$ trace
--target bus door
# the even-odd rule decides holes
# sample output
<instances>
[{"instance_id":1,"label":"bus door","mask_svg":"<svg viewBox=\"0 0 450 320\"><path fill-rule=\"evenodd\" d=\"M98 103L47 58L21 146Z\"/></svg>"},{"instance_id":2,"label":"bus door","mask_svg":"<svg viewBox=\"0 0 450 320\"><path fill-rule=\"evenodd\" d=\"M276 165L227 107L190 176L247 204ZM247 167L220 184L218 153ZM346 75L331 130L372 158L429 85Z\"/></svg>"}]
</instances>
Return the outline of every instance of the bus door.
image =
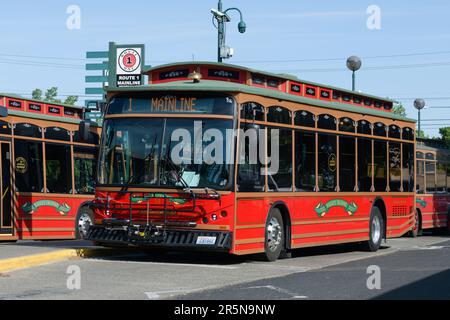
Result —
<instances>
[{"instance_id":1,"label":"bus door","mask_svg":"<svg viewBox=\"0 0 450 320\"><path fill-rule=\"evenodd\" d=\"M12 199L11 192L11 142L0 141L0 169L1 173L0 188L1 201L0 202L0 234L7 235L12 235L13 233L12 205L11 204Z\"/></svg>"}]
</instances>

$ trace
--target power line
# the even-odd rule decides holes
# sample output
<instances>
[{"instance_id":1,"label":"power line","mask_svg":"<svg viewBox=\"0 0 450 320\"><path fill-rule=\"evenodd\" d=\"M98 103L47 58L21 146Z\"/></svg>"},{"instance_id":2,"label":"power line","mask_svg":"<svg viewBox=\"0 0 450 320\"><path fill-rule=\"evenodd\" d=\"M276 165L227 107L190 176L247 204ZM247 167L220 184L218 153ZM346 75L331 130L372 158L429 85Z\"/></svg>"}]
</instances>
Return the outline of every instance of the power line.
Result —
<instances>
[{"instance_id":1,"label":"power line","mask_svg":"<svg viewBox=\"0 0 450 320\"><path fill-rule=\"evenodd\" d=\"M304 59L270 60L250 60L234 61L237 63L282 63L305 62L316 62L339 61L345 61L348 57L342 58L316 58ZM450 51L437 51L435 52L424 52L420 53L400 54L383 55L369 56L363 56L362 59L373 59L392 58L405 57L420 56L433 55L450 54Z\"/></svg>"}]
</instances>

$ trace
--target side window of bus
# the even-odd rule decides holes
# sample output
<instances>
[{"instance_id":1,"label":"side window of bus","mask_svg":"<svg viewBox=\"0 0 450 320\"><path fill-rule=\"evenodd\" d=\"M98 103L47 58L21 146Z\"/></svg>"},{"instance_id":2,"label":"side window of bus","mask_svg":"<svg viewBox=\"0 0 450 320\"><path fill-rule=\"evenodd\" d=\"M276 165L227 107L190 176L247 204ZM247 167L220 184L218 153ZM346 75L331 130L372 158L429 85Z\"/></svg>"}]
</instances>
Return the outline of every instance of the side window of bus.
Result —
<instances>
[{"instance_id":1,"label":"side window of bus","mask_svg":"<svg viewBox=\"0 0 450 320\"><path fill-rule=\"evenodd\" d=\"M449 192L450 194L450 163L447 163L447 192Z\"/></svg>"},{"instance_id":2,"label":"side window of bus","mask_svg":"<svg viewBox=\"0 0 450 320\"><path fill-rule=\"evenodd\" d=\"M441 162L439 162L437 163L436 174L436 184L437 192L446 192L447 188L446 183L446 167L445 163Z\"/></svg>"},{"instance_id":3,"label":"side window of bus","mask_svg":"<svg viewBox=\"0 0 450 320\"><path fill-rule=\"evenodd\" d=\"M267 140L268 140L268 155L270 161L268 164L268 183L269 191L287 192L293 190L292 185L292 176L293 172L292 167L292 130L273 128L269 128Z\"/></svg>"},{"instance_id":4,"label":"side window of bus","mask_svg":"<svg viewBox=\"0 0 450 320\"><path fill-rule=\"evenodd\" d=\"M327 114L323 114L318 117L318 128L322 129L333 130L333 131L337 129L337 123L336 118L335 118L332 116Z\"/></svg>"},{"instance_id":5,"label":"side window of bus","mask_svg":"<svg viewBox=\"0 0 450 320\"><path fill-rule=\"evenodd\" d=\"M0 134L11 135L11 125L9 123L2 121L0 121Z\"/></svg>"},{"instance_id":6,"label":"side window of bus","mask_svg":"<svg viewBox=\"0 0 450 320\"><path fill-rule=\"evenodd\" d=\"M414 145L409 143L404 143L402 146L403 158L402 156L403 164L403 176L402 174L403 180L403 191L408 192L414 192Z\"/></svg>"},{"instance_id":7,"label":"side window of bus","mask_svg":"<svg viewBox=\"0 0 450 320\"><path fill-rule=\"evenodd\" d=\"M361 121L358 121L357 129L357 133L361 134L372 135L372 126L370 122L363 120L359 120Z\"/></svg>"},{"instance_id":8,"label":"side window of bus","mask_svg":"<svg viewBox=\"0 0 450 320\"><path fill-rule=\"evenodd\" d=\"M417 161L416 184L416 189L417 193L421 194L425 193L425 162L423 161Z\"/></svg>"},{"instance_id":9,"label":"side window of bus","mask_svg":"<svg viewBox=\"0 0 450 320\"><path fill-rule=\"evenodd\" d=\"M95 133L90 133L87 141L81 141L79 131L75 131L74 134L73 141L76 142L80 143L93 144L98 145L99 143L99 135Z\"/></svg>"},{"instance_id":10,"label":"side window of bus","mask_svg":"<svg viewBox=\"0 0 450 320\"><path fill-rule=\"evenodd\" d=\"M241 119L260 121L265 121L265 108L261 105L257 103L253 102L249 102L241 105Z\"/></svg>"},{"instance_id":11,"label":"side window of bus","mask_svg":"<svg viewBox=\"0 0 450 320\"><path fill-rule=\"evenodd\" d=\"M374 143L374 183L375 191L381 192L385 192L387 187L387 142L378 140L375 140Z\"/></svg>"},{"instance_id":12,"label":"side window of bus","mask_svg":"<svg viewBox=\"0 0 450 320\"><path fill-rule=\"evenodd\" d=\"M242 124L243 133L240 137L240 142L238 173L237 189L241 192L265 192L265 186L264 165L260 160L260 154L264 155L265 151L260 149L264 147L264 143L259 140L264 139L263 126L248 125Z\"/></svg>"},{"instance_id":13,"label":"side window of bus","mask_svg":"<svg viewBox=\"0 0 450 320\"><path fill-rule=\"evenodd\" d=\"M400 139L401 137L400 129L399 127L395 125L390 125L388 131L389 129L389 137L391 138Z\"/></svg>"},{"instance_id":14,"label":"side window of bus","mask_svg":"<svg viewBox=\"0 0 450 320\"><path fill-rule=\"evenodd\" d=\"M340 191L347 192L351 192L355 191L355 164L356 152L355 143L356 141L354 137L348 137L341 136L339 139L339 174L340 178L339 185Z\"/></svg>"},{"instance_id":15,"label":"side window of bus","mask_svg":"<svg viewBox=\"0 0 450 320\"><path fill-rule=\"evenodd\" d=\"M413 129L406 127L407 128L403 128L402 132L403 140L415 141L414 140L414 134L415 134Z\"/></svg>"},{"instance_id":16,"label":"side window of bus","mask_svg":"<svg viewBox=\"0 0 450 320\"><path fill-rule=\"evenodd\" d=\"M386 137L386 126L382 123L378 122L377 124L376 122L373 128L373 134L376 136Z\"/></svg>"},{"instance_id":17,"label":"side window of bus","mask_svg":"<svg viewBox=\"0 0 450 320\"><path fill-rule=\"evenodd\" d=\"M63 194L72 192L72 167L71 149L69 145L46 143L45 147L46 155L46 178L47 192L52 193L58 193Z\"/></svg>"},{"instance_id":18,"label":"side window of bus","mask_svg":"<svg viewBox=\"0 0 450 320\"><path fill-rule=\"evenodd\" d=\"M354 133L355 131L355 124L353 120L349 118L345 117L346 118L341 118L339 121L339 131L346 132Z\"/></svg>"},{"instance_id":19,"label":"side window of bus","mask_svg":"<svg viewBox=\"0 0 450 320\"><path fill-rule=\"evenodd\" d=\"M401 165L402 167L401 158L401 150L400 143L390 142L389 145L389 176L390 174L389 183L389 190L392 192L400 192L402 183L401 180Z\"/></svg>"},{"instance_id":20,"label":"side window of bus","mask_svg":"<svg viewBox=\"0 0 450 320\"><path fill-rule=\"evenodd\" d=\"M358 191L363 192L370 192L372 188L372 141L368 139L358 138Z\"/></svg>"},{"instance_id":21,"label":"side window of bus","mask_svg":"<svg viewBox=\"0 0 450 320\"><path fill-rule=\"evenodd\" d=\"M42 142L32 142L19 139L15 139L15 168L16 186L19 192L32 192L39 193L44 191L43 174L43 153Z\"/></svg>"},{"instance_id":22,"label":"side window of bus","mask_svg":"<svg viewBox=\"0 0 450 320\"><path fill-rule=\"evenodd\" d=\"M75 189L76 194L95 194L95 179L96 157L96 149L92 148L80 147L74 147L74 167Z\"/></svg>"},{"instance_id":23,"label":"side window of bus","mask_svg":"<svg viewBox=\"0 0 450 320\"><path fill-rule=\"evenodd\" d=\"M296 131L295 134L295 164L296 176L295 174L296 183L295 181L297 191L314 191L316 184L315 159L316 149L316 141L315 134L310 132Z\"/></svg>"},{"instance_id":24,"label":"side window of bus","mask_svg":"<svg viewBox=\"0 0 450 320\"><path fill-rule=\"evenodd\" d=\"M435 181L436 175L436 163L432 162L426 162L425 166L426 174L426 192L433 193L436 191L436 179Z\"/></svg>"},{"instance_id":25,"label":"side window of bus","mask_svg":"<svg viewBox=\"0 0 450 320\"><path fill-rule=\"evenodd\" d=\"M267 120L269 122L279 123L286 124L291 124L291 114L290 110L286 109L287 108L277 106L273 106L268 109Z\"/></svg>"},{"instance_id":26,"label":"side window of bus","mask_svg":"<svg viewBox=\"0 0 450 320\"><path fill-rule=\"evenodd\" d=\"M18 136L28 137L37 138L42 138L42 129L38 126L26 123L18 123L17 125L16 123L14 130L14 134Z\"/></svg>"},{"instance_id":27,"label":"side window of bus","mask_svg":"<svg viewBox=\"0 0 450 320\"><path fill-rule=\"evenodd\" d=\"M45 131L44 135L46 139L53 140L66 141L70 141L70 132L67 130L62 128L56 127L48 127L50 128L46 128Z\"/></svg>"},{"instance_id":28,"label":"side window of bus","mask_svg":"<svg viewBox=\"0 0 450 320\"><path fill-rule=\"evenodd\" d=\"M333 135L319 134L318 155L318 185L319 191L324 192L332 192L336 191L337 183L337 159L336 146L337 136Z\"/></svg>"},{"instance_id":29,"label":"side window of bus","mask_svg":"<svg viewBox=\"0 0 450 320\"><path fill-rule=\"evenodd\" d=\"M315 118L313 114L307 111L297 111L295 114L294 122L296 126L310 127L313 128L315 127Z\"/></svg>"}]
</instances>

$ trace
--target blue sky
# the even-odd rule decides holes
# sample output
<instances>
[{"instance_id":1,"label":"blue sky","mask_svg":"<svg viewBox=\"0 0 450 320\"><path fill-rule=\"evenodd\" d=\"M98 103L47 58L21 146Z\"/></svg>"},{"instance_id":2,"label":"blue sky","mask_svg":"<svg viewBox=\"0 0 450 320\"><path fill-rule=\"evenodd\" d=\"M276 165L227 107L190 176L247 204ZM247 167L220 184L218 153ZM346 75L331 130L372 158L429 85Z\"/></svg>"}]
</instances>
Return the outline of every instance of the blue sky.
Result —
<instances>
[{"instance_id":1,"label":"blue sky","mask_svg":"<svg viewBox=\"0 0 450 320\"><path fill-rule=\"evenodd\" d=\"M447 78L450 71L450 23L448 17L450 2L446 0L414 1L357 0L352 1L254 0L224 0L225 8L237 6L243 11L248 30L243 36L237 32L238 16L232 13L233 22L228 25L227 43L235 48L235 57L228 62L275 72L292 73L303 79L348 88L352 77L345 67L345 58L351 55L358 55L364 58L362 70L358 74L357 90L396 99L404 104L410 117L417 117L412 105L415 97L425 97L430 108L423 111L423 119L440 119L439 121L423 121L426 134L437 135L437 125L450 125L450 108L433 108L450 106L450 90ZM46 88L57 85L61 94L84 95L85 51L106 50L109 41L120 43L145 43L147 47L146 63L152 65L183 60L216 60L216 32L211 23L210 8L217 6L217 0L168 0L164 1L134 0L123 1L51 0L16 0L2 3L2 18L0 22L0 91L28 95L35 87ZM67 8L71 3L81 7L81 30L66 29ZM369 30L366 25L368 16L366 10L370 4L381 8L381 30Z\"/></svg>"}]
</instances>

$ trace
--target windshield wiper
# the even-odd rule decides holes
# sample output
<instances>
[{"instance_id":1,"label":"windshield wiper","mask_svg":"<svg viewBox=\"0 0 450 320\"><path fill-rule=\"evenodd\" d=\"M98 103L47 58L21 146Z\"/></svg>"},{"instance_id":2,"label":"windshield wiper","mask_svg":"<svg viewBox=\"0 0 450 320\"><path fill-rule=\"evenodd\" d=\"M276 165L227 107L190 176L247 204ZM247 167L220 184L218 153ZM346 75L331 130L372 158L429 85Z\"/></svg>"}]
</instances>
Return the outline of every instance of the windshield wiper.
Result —
<instances>
[{"instance_id":1,"label":"windshield wiper","mask_svg":"<svg viewBox=\"0 0 450 320\"><path fill-rule=\"evenodd\" d=\"M164 160L166 165L170 165L169 166L172 172L176 174L176 178L178 181L176 182L181 182L183 185L186 191L193 193L191 188L184 178L183 178L174 162L173 161L170 157L166 155L167 156L162 157L162 160Z\"/></svg>"}]
</instances>

